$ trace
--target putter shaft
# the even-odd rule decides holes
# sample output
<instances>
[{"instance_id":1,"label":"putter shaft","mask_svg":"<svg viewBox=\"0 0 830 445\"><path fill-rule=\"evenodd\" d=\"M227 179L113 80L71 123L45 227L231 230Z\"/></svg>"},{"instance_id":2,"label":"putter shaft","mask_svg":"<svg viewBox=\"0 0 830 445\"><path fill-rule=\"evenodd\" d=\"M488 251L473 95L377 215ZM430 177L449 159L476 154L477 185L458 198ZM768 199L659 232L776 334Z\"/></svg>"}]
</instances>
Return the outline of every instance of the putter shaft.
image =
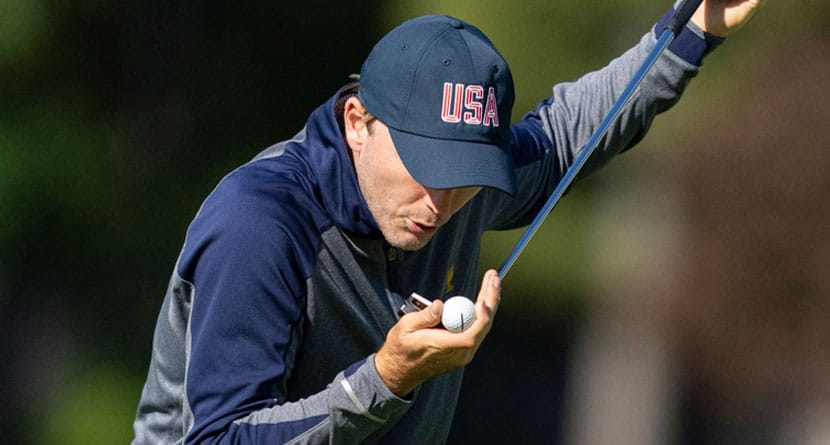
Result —
<instances>
[{"instance_id":1,"label":"putter shaft","mask_svg":"<svg viewBox=\"0 0 830 445\"><path fill-rule=\"evenodd\" d=\"M632 97L641 82L659 57L689 20L703 0L685 0L680 4L669 23L659 37L655 46L635 73L633 77L586 144L579 151L573 163L568 169L542 208L521 237L499 270L498 274L499 278L503 279L548 215L556 205L608 131L610 127L619 116Z\"/></svg>"}]
</instances>

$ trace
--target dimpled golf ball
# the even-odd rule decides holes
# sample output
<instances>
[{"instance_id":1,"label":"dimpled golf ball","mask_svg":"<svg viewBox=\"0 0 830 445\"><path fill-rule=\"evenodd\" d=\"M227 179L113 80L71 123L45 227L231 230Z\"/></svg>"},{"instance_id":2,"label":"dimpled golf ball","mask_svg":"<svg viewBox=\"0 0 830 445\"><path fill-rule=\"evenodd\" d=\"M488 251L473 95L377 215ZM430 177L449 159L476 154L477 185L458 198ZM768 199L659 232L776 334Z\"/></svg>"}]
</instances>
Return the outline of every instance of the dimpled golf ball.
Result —
<instances>
[{"instance_id":1,"label":"dimpled golf ball","mask_svg":"<svg viewBox=\"0 0 830 445\"><path fill-rule=\"evenodd\" d=\"M473 322L475 318L474 309L474 303L465 297L461 296L454 296L445 301L442 316L442 323L445 328L452 332L461 332L467 329Z\"/></svg>"}]
</instances>

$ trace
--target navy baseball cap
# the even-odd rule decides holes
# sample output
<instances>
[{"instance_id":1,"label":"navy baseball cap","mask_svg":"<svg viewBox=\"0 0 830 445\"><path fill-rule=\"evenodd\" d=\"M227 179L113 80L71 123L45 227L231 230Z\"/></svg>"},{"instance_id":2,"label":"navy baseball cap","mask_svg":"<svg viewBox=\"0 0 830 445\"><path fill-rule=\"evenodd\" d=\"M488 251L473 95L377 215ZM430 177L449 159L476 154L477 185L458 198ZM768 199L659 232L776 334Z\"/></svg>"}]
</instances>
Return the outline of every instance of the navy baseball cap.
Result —
<instances>
[{"instance_id":1,"label":"navy baseball cap","mask_svg":"<svg viewBox=\"0 0 830 445\"><path fill-rule=\"evenodd\" d=\"M383 37L375 46L361 67L359 96L366 110L386 124L403 164L416 181L429 188L441 189L475 186L491 187L513 195L516 190L516 181L510 149L510 122L514 96L514 85L508 65L487 37L476 27L450 16L432 15L406 21Z\"/></svg>"}]
</instances>

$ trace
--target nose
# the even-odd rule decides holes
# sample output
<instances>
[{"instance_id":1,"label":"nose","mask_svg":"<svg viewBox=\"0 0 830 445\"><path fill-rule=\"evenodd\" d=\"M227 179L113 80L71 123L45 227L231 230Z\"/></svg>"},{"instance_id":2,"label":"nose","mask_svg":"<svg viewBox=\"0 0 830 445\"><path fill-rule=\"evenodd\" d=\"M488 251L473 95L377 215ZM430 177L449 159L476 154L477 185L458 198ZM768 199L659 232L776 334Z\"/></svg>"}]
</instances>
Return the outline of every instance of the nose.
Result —
<instances>
[{"instance_id":1,"label":"nose","mask_svg":"<svg viewBox=\"0 0 830 445\"><path fill-rule=\"evenodd\" d=\"M435 214L440 216L445 214L452 209L450 209L453 199L454 189L436 189L426 188L426 193L427 203L430 208Z\"/></svg>"}]
</instances>

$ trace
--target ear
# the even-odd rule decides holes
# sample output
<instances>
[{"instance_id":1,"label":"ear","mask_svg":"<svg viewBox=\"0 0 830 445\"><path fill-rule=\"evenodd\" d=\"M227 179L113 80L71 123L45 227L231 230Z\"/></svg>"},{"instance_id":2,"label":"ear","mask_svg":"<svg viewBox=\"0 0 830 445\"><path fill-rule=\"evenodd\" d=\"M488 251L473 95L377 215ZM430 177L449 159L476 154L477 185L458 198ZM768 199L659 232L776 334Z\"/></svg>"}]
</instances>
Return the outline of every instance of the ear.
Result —
<instances>
[{"instance_id":1,"label":"ear","mask_svg":"<svg viewBox=\"0 0 830 445\"><path fill-rule=\"evenodd\" d=\"M368 127L364 117L366 111L360 100L356 97L350 97L346 102L343 113L344 129L344 135L348 146L354 154L359 153L365 145L368 134Z\"/></svg>"}]
</instances>

